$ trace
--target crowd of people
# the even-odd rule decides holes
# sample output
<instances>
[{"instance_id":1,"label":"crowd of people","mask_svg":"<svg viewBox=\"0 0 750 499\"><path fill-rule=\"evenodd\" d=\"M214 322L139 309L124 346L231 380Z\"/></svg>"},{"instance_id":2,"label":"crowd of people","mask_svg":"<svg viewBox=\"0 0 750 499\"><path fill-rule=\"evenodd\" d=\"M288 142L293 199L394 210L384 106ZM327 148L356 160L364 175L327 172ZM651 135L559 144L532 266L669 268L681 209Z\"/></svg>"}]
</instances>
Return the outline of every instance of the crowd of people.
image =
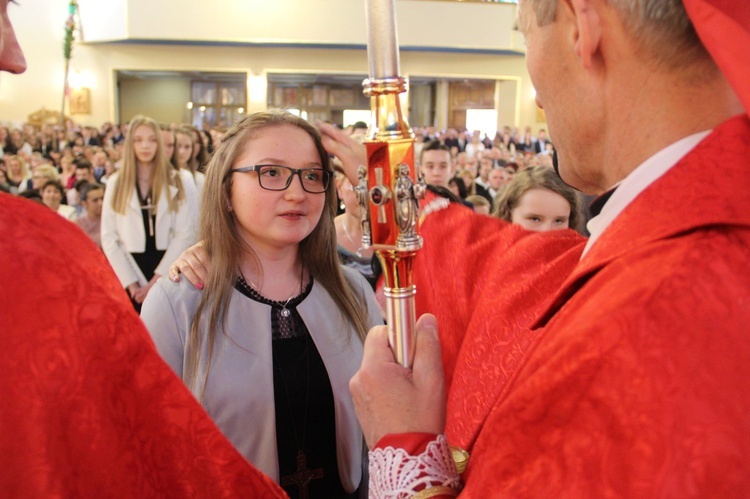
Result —
<instances>
[{"instance_id":1,"label":"crowd of people","mask_svg":"<svg viewBox=\"0 0 750 499\"><path fill-rule=\"evenodd\" d=\"M39 201L80 226L101 247L99 198L110 180L124 165L129 172L134 165L128 158L136 145L127 138L133 121L122 125L106 122L101 127L81 126L69 119L62 125L44 124L40 126L25 124L19 127L0 126L0 190ZM472 146L481 133L455 129L437 130L432 126L415 128L415 152L423 176L428 184L448 188L468 206L483 214L499 213L498 202L517 172L529 168L552 168L553 147L542 128L535 137L527 126L522 134L518 128L503 127L492 140L485 134L483 139ZM192 231L197 234L200 197L205 178L204 170L214 149L227 129L223 126L216 126L203 130L191 125L174 123L169 125L159 125L163 149L160 153L179 174L180 198L188 196L184 205L191 210ZM341 258L356 266L374 283L375 276L369 266L371 252L365 260L358 256L360 233L352 218L346 226L350 237L339 237ZM343 213L349 186L342 175L339 180L345 184L338 189L340 205L339 213ZM553 190L560 190L563 197L582 196L558 181ZM360 124L347 126L345 131L355 137L364 137ZM581 199L571 207L578 211L583 204ZM422 160L422 151L437 150L426 154L427 160ZM570 227L585 231L581 223ZM150 279L138 279L145 287ZM104 214L110 214L105 202ZM339 231L345 226L338 223ZM357 208L351 205L348 212Z\"/></svg>"}]
</instances>

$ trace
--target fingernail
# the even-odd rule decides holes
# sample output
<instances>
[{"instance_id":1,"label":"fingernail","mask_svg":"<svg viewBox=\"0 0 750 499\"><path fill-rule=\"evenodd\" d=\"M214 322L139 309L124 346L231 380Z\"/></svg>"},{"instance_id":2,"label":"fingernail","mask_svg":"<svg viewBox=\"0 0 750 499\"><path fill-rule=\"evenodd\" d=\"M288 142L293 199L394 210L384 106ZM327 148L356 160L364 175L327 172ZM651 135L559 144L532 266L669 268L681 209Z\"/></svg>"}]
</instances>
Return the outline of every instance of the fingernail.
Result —
<instances>
[{"instance_id":1,"label":"fingernail","mask_svg":"<svg viewBox=\"0 0 750 499\"><path fill-rule=\"evenodd\" d=\"M420 326L426 330L430 330L437 334L438 327L437 320L433 315L424 315L420 320Z\"/></svg>"},{"instance_id":2,"label":"fingernail","mask_svg":"<svg viewBox=\"0 0 750 499\"><path fill-rule=\"evenodd\" d=\"M204 284L202 282L198 281L197 283L196 281L195 287L200 290L203 290L204 286Z\"/></svg>"},{"instance_id":3,"label":"fingernail","mask_svg":"<svg viewBox=\"0 0 750 499\"><path fill-rule=\"evenodd\" d=\"M175 275L170 277L170 280L176 283L177 283L181 280L180 279L179 275Z\"/></svg>"},{"instance_id":4,"label":"fingernail","mask_svg":"<svg viewBox=\"0 0 750 499\"><path fill-rule=\"evenodd\" d=\"M429 324L424 327L423 331L427 334L431 335L436 338L438 337L438 333L437 328L433 325Z\"/></svg>"}]
</instances>

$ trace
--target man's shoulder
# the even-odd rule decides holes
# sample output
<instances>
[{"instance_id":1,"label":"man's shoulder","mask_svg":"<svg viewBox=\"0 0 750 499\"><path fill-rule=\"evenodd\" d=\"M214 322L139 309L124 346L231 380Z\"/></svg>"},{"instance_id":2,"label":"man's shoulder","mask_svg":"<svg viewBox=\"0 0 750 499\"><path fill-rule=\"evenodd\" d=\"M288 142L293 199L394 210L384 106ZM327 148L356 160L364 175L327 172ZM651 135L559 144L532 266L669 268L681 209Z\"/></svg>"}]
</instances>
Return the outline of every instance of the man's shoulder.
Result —
<instances>
[{"instance_id":1,"label":"man's shoulder","mask_svg":"<svg viewBox=\"0 0 750 499\"><path fill-rule=\"evenodd\" d=\"M737 226L702 227L676 236L647 243L617 258L592 275L589 283L598 296L607 298L597 300L596 308L616 317L623 314L640 316L644 314L657 316L670 310L679 309L685 311L686 323L710 322L717 319L716 311L705 308L701 304L713 303L728 311L741 295L750 300L750 284L745 273L735 270L750 268L750 228ZM737 308L731 315L742 314L750 322L750 315ZM688 312L684 307L687 303L695 303Z\"/></svg>"}]
</instances>

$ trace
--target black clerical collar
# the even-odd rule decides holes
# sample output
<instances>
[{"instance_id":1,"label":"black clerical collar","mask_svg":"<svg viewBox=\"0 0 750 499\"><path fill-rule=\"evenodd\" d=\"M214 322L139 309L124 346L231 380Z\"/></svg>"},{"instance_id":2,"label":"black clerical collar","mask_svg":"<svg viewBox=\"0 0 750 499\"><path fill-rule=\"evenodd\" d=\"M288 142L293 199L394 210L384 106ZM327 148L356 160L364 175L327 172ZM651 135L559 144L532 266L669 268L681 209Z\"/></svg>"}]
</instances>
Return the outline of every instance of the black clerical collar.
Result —
<instances>
[{"instance_id":1,"label":"black clerical collar","mask_svg":"<svg viewBox=\"0 0 750 499\"><path fill-rule=\"evenodd\" d=\"M605 192L596 198L592 201L589 207L592 218L598 216L601 212L604 206L616 190L618 186L616 186L611 189Z\"/></svg>"}]
</instances>

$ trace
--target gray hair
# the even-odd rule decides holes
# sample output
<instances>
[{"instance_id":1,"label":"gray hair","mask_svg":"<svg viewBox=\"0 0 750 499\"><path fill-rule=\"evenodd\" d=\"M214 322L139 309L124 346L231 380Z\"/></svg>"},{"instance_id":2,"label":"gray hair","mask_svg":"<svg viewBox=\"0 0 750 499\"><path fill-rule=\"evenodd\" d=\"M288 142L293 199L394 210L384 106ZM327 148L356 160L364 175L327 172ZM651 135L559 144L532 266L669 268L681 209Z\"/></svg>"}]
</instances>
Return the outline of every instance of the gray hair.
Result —
<instances>
[{"instance_id":1,"label":"gray hair","mask_svg":"<svg viewBox=\"0 0 750 499\"><path fill-rule=\"evenodd\" d=\"M609 5L620 13L623 23L644 54L649 54L651 59L659 65L671 69L679 68L698 61L710 60L710 57L698 37L681 0L605 0ZM539 27L555 22L558 0L523 0L531 3Z\"/></svg>"}]
</instances>

